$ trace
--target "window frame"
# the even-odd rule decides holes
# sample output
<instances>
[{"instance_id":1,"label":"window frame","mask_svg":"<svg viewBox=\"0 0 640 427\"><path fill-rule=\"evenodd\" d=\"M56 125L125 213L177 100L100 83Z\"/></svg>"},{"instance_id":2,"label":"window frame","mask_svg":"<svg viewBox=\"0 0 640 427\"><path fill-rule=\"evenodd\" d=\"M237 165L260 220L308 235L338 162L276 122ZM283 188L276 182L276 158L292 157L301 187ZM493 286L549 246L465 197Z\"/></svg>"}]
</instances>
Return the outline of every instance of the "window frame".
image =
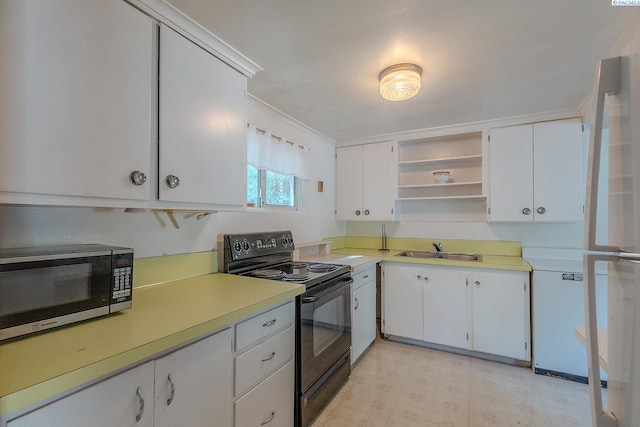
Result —
<instances>
[{"instance_id":1,"label":"window frame","mask_svg":"<svg viewBox=\"0 0 640 427\"><path fill-rule=\"evenodd\" d=\"M248 176L248 168L254 168L257 172L257 200L253 203L247 201L247 207L253 209L290 212L303 212L303 199L302 195L303 179L296 176L283 174L271 171L273 173L280 175L294 178L293 186L294 186L294 206L286 206L266 203L267 197L267 174L268 170L258 168L249 164L247 167L247 174ZM249 188L249 178L247 177L247 199L249 195L248 186Z\"/></svg>"}]
</instances>

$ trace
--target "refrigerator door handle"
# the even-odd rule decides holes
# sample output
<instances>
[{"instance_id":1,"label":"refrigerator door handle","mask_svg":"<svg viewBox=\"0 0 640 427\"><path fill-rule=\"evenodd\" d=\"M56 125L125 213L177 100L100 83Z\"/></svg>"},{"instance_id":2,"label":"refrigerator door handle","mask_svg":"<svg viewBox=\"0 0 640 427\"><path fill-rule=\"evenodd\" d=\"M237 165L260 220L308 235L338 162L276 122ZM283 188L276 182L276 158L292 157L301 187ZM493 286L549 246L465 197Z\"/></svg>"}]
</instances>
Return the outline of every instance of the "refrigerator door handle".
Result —
<instances>
[{"instance_id":1,"label":"refrigerator door handle","mask_svg":"<svg viewBox=\"0 0 640 427\"><path fill-rule=\"evenodd\" d=\"M618 424L617 419L613 413L603 409L601 380L600 373L599 352L597 324L596 301L595 265L596 261L617 262L619 258L618 254L598 254L584 253L584 267L585 317L586 343L588 366L589 383L592 417L594 427L617 427Z\"/></svg>"},{"instance_id":2,"label":"refrigerator door handle","mask_svg":"<svg viewBox=\"0 0 640 427\"><path fill-rule=\"evenodd\" d=\"M623 251L619 253L619 259L623 261L628 261L636 263L640 263L640 253L636 253L626 252Z\"/></svg>"},{"instance_id":3,"label":"refrigerator door handle","mask_svg":"<svg viewBox=\"0 0 640 427\"><path fill-rule=\"evenodd\" d=\"M594 121L590 137L589 165L587 179L586 206L587 205L585 223L586 228L585 237L585 247L586 251L618 252L617 248L606 246L598 245L596 241L596 225L600 167L605 98L606 95L615 93L619 90L620 82L620 57L614 57L600 61L596 73L596 80L593 94L596 98L596 107Z\"/></svg>"}]
</instances>

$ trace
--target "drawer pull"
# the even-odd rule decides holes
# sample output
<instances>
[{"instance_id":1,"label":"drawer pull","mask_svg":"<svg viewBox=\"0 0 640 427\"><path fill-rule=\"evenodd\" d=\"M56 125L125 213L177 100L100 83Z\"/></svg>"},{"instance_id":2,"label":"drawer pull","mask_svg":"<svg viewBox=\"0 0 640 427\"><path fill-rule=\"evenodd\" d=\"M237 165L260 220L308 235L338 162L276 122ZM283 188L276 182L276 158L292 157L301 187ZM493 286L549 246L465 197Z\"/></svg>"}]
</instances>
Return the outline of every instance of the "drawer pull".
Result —
<instances>
[{"instance_id":1,"label":"drawer pull","mask_svg":"<svg viewBox=\"0 0 640 427\"><path fill-rule=\"evenodd\" d=\"M137 396L139 401L139 410L137 415L136 416L136 422L138 422L141 420L144 413L144 397L142 391L140 387L138 387L136 393Z\"/></svg>"},{"instance_id":2,"label":"drawer pull","mask_svg":"<svg viewBox=\"0 0 640 427\"><path fill-rule=\"evenodd\" d=\"M167 400L167 405L169 406L172 402L174 398L175 392L175 383L174 379L171 374L170 372L168 375L168 380L170 384L171 389L169 398Z\"/></svg>"},{"instance_id":3,"label":"drawer pull","mask_svg":"<svg viewBox=\"0 0 640 427\"><path fill-rule=\"evenodd\" d=\"M365 275L364 274L363 279L367 279L369 276L370 275Z\"/></svg>"},{"instance_id":4,"label":"drawer pull","mask_svg":"<svg viewBox=\"0 0 640 427\"><path fill-rule=\"evenodd\" d=\"M270 321L263 324L262 326L264 327L268 327L273 326L276 322L278 320L274 319Z\"/></svg>"},{"instance_id":5,"label":"drawer pull","mask_svg":"<svg viewBox=\"0 0 640 427\"><path fill-rule=\"evenodd\" d=\"M265 362L271 360L275 357L276 353L277 352L272 352L270 355L262 358L262 362Z\"/></svg>"},{"instance_id":6,"label":"drawer pull","mask_svg":"<svg viewBox=\"0 0 640 427\"><path fill-rule=\"evenodd\" d=\"M265 425L271 422L275 417L276 412L274 411L273 410L270 416L270 417L261 422L261 425Z\"/></svg>"}]
</instances>

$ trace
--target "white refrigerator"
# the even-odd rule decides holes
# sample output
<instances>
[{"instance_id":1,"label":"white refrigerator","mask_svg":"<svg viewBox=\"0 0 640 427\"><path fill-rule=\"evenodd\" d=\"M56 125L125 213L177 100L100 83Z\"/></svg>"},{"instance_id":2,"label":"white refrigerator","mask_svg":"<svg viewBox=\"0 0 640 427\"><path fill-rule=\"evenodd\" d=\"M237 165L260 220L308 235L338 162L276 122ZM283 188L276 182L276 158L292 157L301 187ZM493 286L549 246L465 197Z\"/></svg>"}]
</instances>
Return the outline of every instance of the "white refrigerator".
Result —
<instances>
[{"instance_id":1,"label":"white refrigerator","mask_svg":"<svg viewBox=\"0 0 640 427\"><path fill-rule=\"evenodd\" d=\"M629 55L606 59L598 64L594 89L595 113L592 121L587 184L587 206L585 222L585 250L584 254L586 333L592 418L594 427L640 427L640 51ZM607 263L608 287L608 325L598 339L596 309L595 263ZM604 406L600 384L599 362L602 356L607 362L608 388ZM606 217L604 222L598 215Z\"/></svg>"}]
</instances>

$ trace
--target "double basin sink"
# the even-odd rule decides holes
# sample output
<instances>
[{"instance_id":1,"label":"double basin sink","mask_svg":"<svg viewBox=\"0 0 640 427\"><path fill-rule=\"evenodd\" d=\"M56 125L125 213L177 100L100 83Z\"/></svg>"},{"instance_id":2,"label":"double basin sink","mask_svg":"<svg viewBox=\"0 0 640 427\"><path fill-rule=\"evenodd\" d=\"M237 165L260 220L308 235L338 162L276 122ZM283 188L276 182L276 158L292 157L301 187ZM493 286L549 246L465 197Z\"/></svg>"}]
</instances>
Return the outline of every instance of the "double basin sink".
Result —
<instances>
[{"instance_id":1,"label":"double basin sink","mask_svg":"<svg viewBox=\"0 0 640 427\"><path fill-rule=\"evenodd\" d=\"M472 261L481 262L482 260L481 255L471 254L466 253L448 252L431 252L409 251L405 251L395 255L401 257L407 257L429 259L443 259L459 261Z\"/></svg>"}]
</instances>

